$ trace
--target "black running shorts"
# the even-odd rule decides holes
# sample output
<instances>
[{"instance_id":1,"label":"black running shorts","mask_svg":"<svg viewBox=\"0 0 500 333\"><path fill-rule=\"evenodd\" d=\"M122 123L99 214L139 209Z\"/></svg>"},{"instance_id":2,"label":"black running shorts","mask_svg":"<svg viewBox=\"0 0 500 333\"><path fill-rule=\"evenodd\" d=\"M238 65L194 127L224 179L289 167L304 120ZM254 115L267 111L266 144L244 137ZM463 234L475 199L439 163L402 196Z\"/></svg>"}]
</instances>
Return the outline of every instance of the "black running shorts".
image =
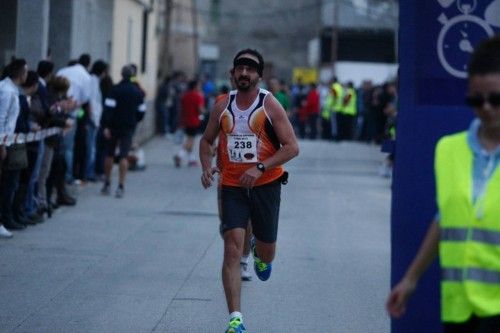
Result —
<instances>
[{"instance_id":1,"label":"black running shorts","mask_svg":"<svg viewBox=\"0 0 500 333\"><path fill-rule=\"evenodd\" d=\"M221 200L220 214L221 220L220 230L221 234L229 230L236 228L241 228L246 229L248 221L251 220L253 232L257 240L267 243L272 243L276 242L277 236L280 202L281 184L279 180L249 189L241 187L222 186L220 194Z\"/></svg>"},{"instance_id":2,"label":"black running shorts","mask_svg":"<svg viewBox=\"0 0 500 333\"><path fill-rule=\"evenodd\" d=\"M185 136L194 137L197 135L199 128L200 127L187 127L185 128L184 129L184 133L187 135Z\"/></svg>"},{"instance_id":3,"label":"black running shorts","mask_svg":"<svg viewBox=\"0 0 500 333\"><path fill-rule=\"evenodd\" d=\"M115 157L116 148L119 147L119 160L127 157L132 145L132 141L134 133L134 130L111 130L111 137L107 143L107 157Z\"/></svg>"}]
</instances>

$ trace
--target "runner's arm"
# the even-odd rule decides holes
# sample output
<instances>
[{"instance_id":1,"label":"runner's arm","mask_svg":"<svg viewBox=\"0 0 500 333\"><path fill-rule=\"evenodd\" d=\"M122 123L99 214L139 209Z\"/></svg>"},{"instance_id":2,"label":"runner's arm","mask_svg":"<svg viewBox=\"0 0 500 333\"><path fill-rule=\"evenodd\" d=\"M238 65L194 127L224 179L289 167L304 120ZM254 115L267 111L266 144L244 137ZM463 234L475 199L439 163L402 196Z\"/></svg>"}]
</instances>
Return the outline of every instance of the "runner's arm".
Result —
<instances>
[{"instance_id":1,"label":"runner's arm","mask_svg":"<svg viewBox=\"0 0 500 333\"><path fill-rule=\"evenodd\" d=\"M299 154L299 149L296 137L291 124L285 111L274 96L268 95L265 100L264 106L267 113L271 120L274 130L281 145L280 149L275 154L262 162L267 170L268 169L284 164Z\"/></svg>"},{"instance_id":2,"label":"runner's arm","mask_svg":"<svg viewBox=\"0 0 500 333\"><path fill-rule=\"evenodd\" d=\"M218 171L216 167L212 167L212 163L213 155L212 146L219 132L219 119L221 114L225 108L225 106L227 103L227 98L220 102L215 105L210 115L208 123L199 144L199 155L200 161L202 168L202 174L201 178L202 184L204 188L208 188L212 183L214 179L213 174Z\"/></svg>"}]
</instances>

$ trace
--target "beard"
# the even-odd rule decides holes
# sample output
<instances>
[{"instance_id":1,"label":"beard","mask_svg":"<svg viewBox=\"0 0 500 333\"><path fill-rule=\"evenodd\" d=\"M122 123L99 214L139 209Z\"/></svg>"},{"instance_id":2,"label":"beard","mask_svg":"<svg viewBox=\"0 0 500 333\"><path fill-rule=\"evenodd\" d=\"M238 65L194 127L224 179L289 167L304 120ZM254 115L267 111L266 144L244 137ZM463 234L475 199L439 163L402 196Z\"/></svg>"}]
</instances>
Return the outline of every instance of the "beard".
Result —
<instances>
[{"instance_id":1,"label":"beard","mask_svg":"<svg viewBox=\"0 0 500 333\"><path fill-rule=\"evenodd\" d=\"M251 90L256 87L256 86L258 82L258 78L255 80L253 80L249 77L240 77L235 80L235 82L236 88L241 91L245 92Z\"/></svg>"}]
</instances>

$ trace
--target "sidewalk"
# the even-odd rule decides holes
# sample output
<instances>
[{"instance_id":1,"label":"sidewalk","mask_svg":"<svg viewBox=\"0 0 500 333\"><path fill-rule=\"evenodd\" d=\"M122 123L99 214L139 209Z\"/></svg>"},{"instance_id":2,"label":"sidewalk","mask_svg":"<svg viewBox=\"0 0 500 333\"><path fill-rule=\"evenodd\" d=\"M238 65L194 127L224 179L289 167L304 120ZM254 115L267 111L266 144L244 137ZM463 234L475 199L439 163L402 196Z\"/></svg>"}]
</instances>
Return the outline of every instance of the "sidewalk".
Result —
<instances>
[{"instance_id":1,"label":"sidewalk","mask_svg":"<svg viewBox=\"0 0 500 333\"><path fill-rule=\"evenodd\" d=\"M91 184L81 189L76 208L62 208L43 224L16 233L13 239L0 241L0 332L224 332L227 314L221 280L222 242L218 232L215 187L204 191L200 185L200 168L173 168L172 155L179 148L162 138L157 138L146 145L147 170L129 173L124 199L99 196L100 184ZM376 147L357 144L301 141L301 155L287 166L290 176L289 184L283 187L277 254L271 279L263 283L254 276L253 281L243 283L243 313L248 332L333 332L344 333L389 332L389 320L384 310L385 298L389 289L390 269L390 193L389 182L376 174L382 157Z\"/></svg>"}]
</instances>

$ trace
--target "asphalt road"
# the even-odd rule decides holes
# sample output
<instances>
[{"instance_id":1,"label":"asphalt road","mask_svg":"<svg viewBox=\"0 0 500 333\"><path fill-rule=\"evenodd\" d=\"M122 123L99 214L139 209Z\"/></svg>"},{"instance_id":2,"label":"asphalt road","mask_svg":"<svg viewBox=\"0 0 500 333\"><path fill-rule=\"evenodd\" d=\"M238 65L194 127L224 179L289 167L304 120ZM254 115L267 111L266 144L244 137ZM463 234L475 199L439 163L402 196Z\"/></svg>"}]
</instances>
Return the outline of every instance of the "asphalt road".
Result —
<instances>
[{"instance_id":1,"label":"asphalt road","mask_svg":"<svg viewBox=\"0 0 500 333\"><path fill-rule=\"evenodd\" d=\"M160 137L146 144L147 170L130 173L124 199L100 196L100 184L90 184L78 190L78 206L63 207L44 223L16 233L13 239L0 240L0 332L135 332L223 332L227 323L227 313L221 281L222 242L218 232L215 189L203 190L199 182L200 169L196 167L173 168L172 157L178 147ZM291 180L283 189L277 252L271 279L265 283L255 279L243 284L242 312L248 332L318 332L353 333L389 332L389 320L384 310L384 302L389 288L390 270L390 182L377 175L382 156L377 147L360 144L301 141L301 155L287 165Z\"/></svg>"}]
</instances>

